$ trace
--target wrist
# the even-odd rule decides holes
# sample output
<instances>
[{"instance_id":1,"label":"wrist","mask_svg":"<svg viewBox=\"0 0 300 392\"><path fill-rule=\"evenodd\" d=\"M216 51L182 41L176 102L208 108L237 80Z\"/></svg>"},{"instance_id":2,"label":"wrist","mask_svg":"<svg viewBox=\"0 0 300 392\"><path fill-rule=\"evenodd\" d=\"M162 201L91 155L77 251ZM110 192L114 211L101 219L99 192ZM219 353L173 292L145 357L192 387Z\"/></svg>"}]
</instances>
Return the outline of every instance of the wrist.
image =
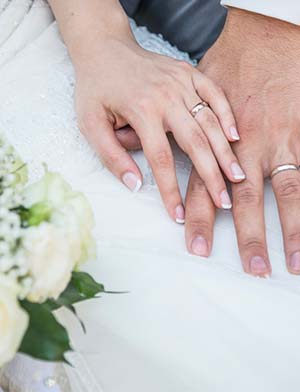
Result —
<instances>
[{"instance_id":1,"label":"wrist","mask_svg":"<svg viewBox=\"0 0 300 392\"><path fill-rule=\"evenodd\" d=\"M80 18L77 20L73 20L65 30L63 36L70 55L75 66L84 59L91 56L94 51L105 50L109 46L111 41L114 40L122 41L130 43L136 42L131 30L128 18L122 11L114 14L109 18L109 23L103 21L103 18L93 16L92 18ZM84 23L87 19L90 23Z\"/></svg>"}]
</instances>

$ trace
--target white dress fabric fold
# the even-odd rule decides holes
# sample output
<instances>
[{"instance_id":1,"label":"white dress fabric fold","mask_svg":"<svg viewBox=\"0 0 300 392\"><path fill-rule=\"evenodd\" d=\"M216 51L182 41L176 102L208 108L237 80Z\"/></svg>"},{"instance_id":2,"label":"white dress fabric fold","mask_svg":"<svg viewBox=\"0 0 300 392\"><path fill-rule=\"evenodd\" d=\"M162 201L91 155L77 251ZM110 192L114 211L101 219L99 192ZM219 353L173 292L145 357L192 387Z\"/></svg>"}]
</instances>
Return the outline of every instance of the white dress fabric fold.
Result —
<instances>
[{"instance_id":1,"label":"white dress fabric fold","mask_svg":"<svg viewBox=\"0 0 300 392\"><path fill-rule=\"evenodd\" d=\"M209 260L189 255L185 248L184 227L174 224L165 211L149 166L141 152L133 154L144 175L144 186L138 194L132 194L105 169L79 132L73 107L74 73L68 55L45 3L38 1L40 8L40 23L38 28L25 19L38 17L31 9L25 10L10 38L14 44L8 57L8 43L1 55L6 57L0 66L0 128L19 151L24 160L29 161L31 179L36 179L42 172L44 162L51 170L60 171L75 188L85 192L93 207L96 223L95 233L98 247L98 260L85 266L110 291L124 291L124 294L106 294L100 298L78 306L78 313L86 324L87 334L83 334L77 321L68 312L61 312L60 319L70 330L75 353L69 356L75 369L66 368L73 392L220 392L298 392L300 381L300 278L286 273L280 226L274 198L269 183L266 184L265 200L268 243L274 272L271 278L260 279L245 275L241 267L231 213L222 211L218 214L215 231L214 252ZM181 53L160 38L133 24L134 33L141 44L148 49L181 59L189 60L186 54ZM189 160L174 147L179 182L184 195L191 165ZM32 371L24 375L29 386L36 365L32 364ZM13 37L21 28L20 45ZM53 375L53 367L45 369ZM67 392L62 385L59 392Z\"/></svg>"}]
</instances>

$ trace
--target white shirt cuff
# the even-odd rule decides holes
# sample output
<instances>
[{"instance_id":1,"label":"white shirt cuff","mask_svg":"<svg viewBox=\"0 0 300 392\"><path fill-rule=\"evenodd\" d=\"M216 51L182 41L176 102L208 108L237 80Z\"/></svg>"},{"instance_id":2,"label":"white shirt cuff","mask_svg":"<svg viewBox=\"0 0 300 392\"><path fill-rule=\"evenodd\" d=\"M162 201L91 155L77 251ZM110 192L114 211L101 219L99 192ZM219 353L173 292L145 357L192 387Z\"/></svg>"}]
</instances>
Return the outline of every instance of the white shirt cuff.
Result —
<instances>
[{"instance_id":1,"label":"white shirt cuff","mask_svg":"<svg viewBox=\"0 0 300 392\"><path fill-rule=\"evenodd\" d=\"M257 13L289 22L300 26L300 1L298 0L259 0L221 0L221 4L225 6L229 6Z\"/></svg>"}]
</instances>

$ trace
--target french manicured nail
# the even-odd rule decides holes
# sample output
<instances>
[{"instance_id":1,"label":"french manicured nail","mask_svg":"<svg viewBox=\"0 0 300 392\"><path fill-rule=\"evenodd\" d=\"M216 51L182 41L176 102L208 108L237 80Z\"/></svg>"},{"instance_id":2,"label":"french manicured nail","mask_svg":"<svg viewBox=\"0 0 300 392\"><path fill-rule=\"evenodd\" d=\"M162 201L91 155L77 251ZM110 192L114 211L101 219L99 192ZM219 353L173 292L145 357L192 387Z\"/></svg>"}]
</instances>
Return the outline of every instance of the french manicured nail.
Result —
<instances>
[{"instance_id":1,"label":"french manicured nail","mask_svg":"<svg viewBox=\"0 0 300 392\"><path fill-rule=\"evenodd\" d=\"M300 273L300 251L296 251L298 252L293 253L290 258L290 269L296 273Z\"/></svg>"},{"instance_id":2,"label":"french manicured nail","mask_svg":"<svg viewBox=\"0 0 300 392\"><path fill-rule=\"evenodd\" d=\"M255 256L251 258L250 263L250 269L252 273L257 274L263 274L268 272L268 269L266 264L263 258L259 256Z\"/></svg>"},{"instance_id":3,"label":"french manicured nail","mask_svg":"<svg viewBox=\"0 0 300 392\"><path fill-rule=\"evenodd\" d=\"M242 180L246 178L246 176L239 164L237 162L233 162L231 165L231 171L234 178L234 179L238 180Z\"/></svg>"},{"instance_id":4,"label":"french manicured nail","mask_svg":"<svg viewBox=\"0 0 300 392\"><path fill-rule=\"evenodd\" d=\"M232 203L228 193L227 190L223 190L225 191L222 191L220 196L222 208L225 209L231 209L232 207Z\"/></svg>"},{"instance_id":5,"label":"french manicured nail","mask_svg":"<svg viewBox=\"0 0 300 392\"><path fill-rule=\"evenodd\" d=\"M208 243L207 242L204 237L200 236L198 236L194 238L194 239L191 246L193 254L204 257L208 257L209 255Z\"/></svg>"},{"instance_id":6,"label":"french manicured nail","mask_svg":"<svg viewBox=\"0 0 300 392\"><path fill-rule=\"evenodd\" d=\"M230 132L232 139L238 141L236 140L240 140L240 137L238 132L235 126L234 128L233 125L230 129Z\"/></svg>"},{"instance_id":7,"label":"french manicured nail","mask_svg":"<svg viewBox=\"0 0 300 392\"><path fill-rule=\"evenodd\" d=\"M182 205L178 205L175 210L176 223L177 222L179 224L184 224L185 222L185 211L183 206Z\"/></svg>"},{"instance_id":8,"label":"french manicured nail","mask_svg":"<svg viewBox=\"0 0 300 392\"><path fill-rule=\"evenodd\" d=\"M132 172L128 172L124 174L122 178L123 183L134 193L139 191L142 185L142 183L140 179L133 173Z\"/></svg>"}]
</instances>

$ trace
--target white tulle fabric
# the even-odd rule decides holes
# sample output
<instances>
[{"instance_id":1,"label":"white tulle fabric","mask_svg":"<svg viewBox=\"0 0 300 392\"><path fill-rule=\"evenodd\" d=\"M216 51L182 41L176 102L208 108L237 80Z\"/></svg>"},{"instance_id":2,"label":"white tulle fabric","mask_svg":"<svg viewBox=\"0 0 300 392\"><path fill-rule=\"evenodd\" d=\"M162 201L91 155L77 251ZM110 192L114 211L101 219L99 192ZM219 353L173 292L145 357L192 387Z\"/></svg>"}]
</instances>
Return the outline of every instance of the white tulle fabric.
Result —
<instances>
[{"instance_id":1,"label":"white tulle fabric","mask_svg":"<svg viewBox=\"0 0 300 392\"><path fill-rule=\"evenodd\" d=\"M218 391L233 392L298 392L300 379L300 279L288 274L285 270L280 228L274 199L269 184L266 184L266 217L269 248L274 271L273 276L265 280L253 278L244 274L240 264L231 214L227 212L220 212L217 218L213 256L207 261L187 254L184 241L184 228L170 221L163 206L149 166L141 152L133 154L144 174L144 188L137 194L131 194L105 169L80 134L77 127L72 98L74 83L73 69L47 5L42 1L0 0L0 25L5 22L6 30L0 29L0 128L15 145L24 159L31 162L31 179L37 178L42 173L42 163L46 162L50 169L62 172L75 188L85 192L94 208L99 257L97 261L88 265L87 269L110 290L126 291L126 294L107 295L78 307L78 312L87 325L87 335L83 334L77 321L69 313L61 313L61 319L70 329L75 352L69 357L75 368L43 364L19 357L2 371L2 389L17 392L34 392L47 390L85 392L214 392ZM159 37L133 25L134 34L144 47L175 57L188 60L187 56L173 48ZM184 194L191 165L186 157L174 148L180 185ZM49 378L56 380L51 389L45 381Z\"/></svg>"}]
</instances>

